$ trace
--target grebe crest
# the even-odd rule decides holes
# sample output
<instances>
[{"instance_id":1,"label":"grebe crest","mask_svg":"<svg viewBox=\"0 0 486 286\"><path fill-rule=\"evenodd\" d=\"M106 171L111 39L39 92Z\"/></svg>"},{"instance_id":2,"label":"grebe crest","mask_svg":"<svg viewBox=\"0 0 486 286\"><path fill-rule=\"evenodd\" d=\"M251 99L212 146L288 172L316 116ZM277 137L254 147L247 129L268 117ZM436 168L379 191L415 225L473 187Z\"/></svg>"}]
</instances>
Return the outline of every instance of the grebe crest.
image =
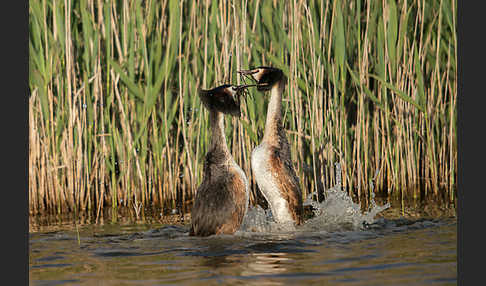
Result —
<instances>
[{"instance_id":1,"label":"grebe crest","mask_svg":"<svg viewBox=\"0 0 486 286\"><path fill-rule=\"evenodd\" d=\"M199 90L199 95L202 102L206 109L207 109L211 112L214 111L239 117L241 113L240 110L240 97L245 89L251 86L256 86L254 85L241 85L237 86L233 85L225 84L209 90Z\"/></svg>"},{"instance_id":2,"label":"grebe crest","mask_svg":"<svg viewBox=\"0 0 486 286\"><path fill-rule=\"evenodd\" d=\"M254 69L248 70L241 70L237 72L257 82L257 90L263 92L270 91L275 84L279 82L285 83L287 79L282 70L277 68L265 66L261 66Z\"/></svg>"},{"instance_id":3,"label":"grebe crest","mask_svg":"<svg viewBox=\"0 0 486 286\"><path fill-rule=\"evenodd\" d=\"M257 90L264 92L269 91L271 92L270 100L268 105L264 136L261 144L254 149L251 156L251 164L252 172L259 188L268 202L274 218L277 223L288 224L290 221L299 226L303 221L303 208L302 193L300 187L299 180L293 167L291 159L290 149L282 123L281 106L281 100L287 79L282 71L278 68L262 66L254 69L237 71L243 75L257 82Z\"/></svg>"},{"instance_id":4,"label":"grebe crest","mask_svg":"<svg viewBox=\"0 0 486 286\"><path fill-rule=\"evenodd\" d=\"M195 200L191 214L191 226L190 235L197 236L207 236L215 234L231 234L238 230L247 211L249 198L249 185L248 180L244 172L236 163L227 147L224 129L224 115L229 114L235 116L240 116L240 105L239 98L244 90L251 85L223 85L209 90L199 90L199 96L204 106L209 112L210 126L212 130L211 145L206 155L203 170L203 180L197 190Z\"/></svg>"}]
</instances>

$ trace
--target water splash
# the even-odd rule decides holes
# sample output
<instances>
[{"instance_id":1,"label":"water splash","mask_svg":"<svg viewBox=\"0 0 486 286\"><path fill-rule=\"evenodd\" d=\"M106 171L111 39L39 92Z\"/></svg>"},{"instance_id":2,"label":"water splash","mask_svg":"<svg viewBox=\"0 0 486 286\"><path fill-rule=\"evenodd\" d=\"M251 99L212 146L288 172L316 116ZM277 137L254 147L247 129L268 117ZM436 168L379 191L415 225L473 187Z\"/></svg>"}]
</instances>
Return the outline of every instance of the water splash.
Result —
<instances>
[{"instance_id":1,"label":"water splash","mask_svg":"<svg viewBox=\"0 0 486 286\"><path fill-rule=\"evenodd\" d=\"M363 213L361 210L360 205L353 202L351 198L343 191L338 187L336 186L325 191L325 200L321 203L316 202L308 199L304 204L305 205L309 204L313 206L315 216L306 222L303 226L306 230L321 231L325 231L329 232L334 231L357 230L363 229L365 225L375 223L375 216L382 211L390 207L389 203L379 207L374 200L374 195L371 196L371 203L369 209Z\"/></svg>"},{"instance_id":2,"label":"water splash","mask_svg":"<svg viewBox=\"0 0 486 286\"><path fill-rule=\"evenodd\" d=\"M284 223L276 223L273 218L272 213L270 209L265 210L258 205L254 207L249 207L248 211L244 218L241 226L239 231L246 232L271 233L281 233L294 231L296 230L295 226L291 223L288 224Z\"/></svg>"},{"instance_id":3,"label":"water splash","mask_svg":"<svg viewBox=\"0 0 486 286\"><path fill-rule=\"evenodd\" d=\"M324 192L325 200L320 203L311 199L313 194L304 202L304 206L311 205L314 215L311 219L305 221L303 225L296 227L292 225L286 225L278 224L274 221L270 210L264 210L258 205L249 209L245 217L240 230L244 232L257 232L276 233L296 231L324 231L328 232L356 230L364 229L366 225L373 224L377 214L390 207L389 203L382 206L375 204L373 191L371 192L370 205L367 211L362 212L359 204L354 203L351 197L341 189L340 166L338 162L336 165L336 185Z\"/></svg>"}]
</instances>

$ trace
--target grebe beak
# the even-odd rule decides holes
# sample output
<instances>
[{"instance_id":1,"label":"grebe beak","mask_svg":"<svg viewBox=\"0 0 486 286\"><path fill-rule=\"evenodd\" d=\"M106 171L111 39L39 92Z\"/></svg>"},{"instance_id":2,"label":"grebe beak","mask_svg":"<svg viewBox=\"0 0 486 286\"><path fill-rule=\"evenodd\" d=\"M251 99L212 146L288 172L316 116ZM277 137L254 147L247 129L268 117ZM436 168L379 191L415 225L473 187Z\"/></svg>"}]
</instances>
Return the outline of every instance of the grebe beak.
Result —
<instances>
[{"instance_id":1,"label":"grebe beak","mask_svg":"<svg viewBox=\"0 0 486 286\"><path fill-rule=\"evenodd\" d=\"M237 86L236 87L237 92L240 92L244 90L249 87L253 87L258 85L256 84L246 84Z\"/></svg>"},{"instance_id":2,"label":"grebe beak","mask_svg":"<svg viewBox=\"0 0 486 286\"><path fill-rule=\"evenodd\" d=\"M245 70L238 70L237 73L238 73L244 78L250 79L251 80L257 82L257 86L258 90L263 89L267 90L269 86L270 85L266 82L261 83L261 74L258 74L262 72L261 68L255 68L257 69Z\"/></svg>"},{"instance_id":3,"label":"grebe beak","mask_svg":"<svg viewBox=\"0 0 486 286\"><path fill-rule=\"evenodd\" d=\"M255 69L251 70L238 70L237 73L240 73L242 75L251 75L257 73L258 73L259 70L258 69Z\"/></svg>"},{"instance_id":4,"label":"grebe beak","mask_svg":"<svg viewBox=\"0 0 486 286\"><path fill-rule=\"evenodd\" d=\"M249 80L257 81L255 77L253 76L259 72L259 69L253 69L251 70L238 70L237 73L238 73L244 78L251 79Z\"/></svg>"}]
</instances>

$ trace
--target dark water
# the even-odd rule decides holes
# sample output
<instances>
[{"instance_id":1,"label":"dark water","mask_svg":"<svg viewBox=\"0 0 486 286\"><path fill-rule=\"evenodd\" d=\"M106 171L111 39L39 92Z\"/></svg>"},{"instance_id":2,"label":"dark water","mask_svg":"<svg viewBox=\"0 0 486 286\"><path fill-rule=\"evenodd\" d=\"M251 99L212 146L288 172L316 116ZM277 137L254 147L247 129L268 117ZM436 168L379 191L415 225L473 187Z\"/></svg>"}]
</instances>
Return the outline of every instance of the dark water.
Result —
<instances>
[{"instance_id":1,"label":"dark water","mask_svg":"<svg viewBox=\"0 0 486 286\"><path fill-rule=\"evenodd\" d=\"M31 285L219 285L429 285L457 285L457 222L455 218L440 218L393 219L377 218L373 224L365 224L358 229L309 230L280 233L263 233L239 232L235 235L214 236L206 238L188 237L188 225L134 224L130 225L110 224L80 226L77 232L75 228L33 232L29 233L29 279Z\"/></svg>"}]
</instances>

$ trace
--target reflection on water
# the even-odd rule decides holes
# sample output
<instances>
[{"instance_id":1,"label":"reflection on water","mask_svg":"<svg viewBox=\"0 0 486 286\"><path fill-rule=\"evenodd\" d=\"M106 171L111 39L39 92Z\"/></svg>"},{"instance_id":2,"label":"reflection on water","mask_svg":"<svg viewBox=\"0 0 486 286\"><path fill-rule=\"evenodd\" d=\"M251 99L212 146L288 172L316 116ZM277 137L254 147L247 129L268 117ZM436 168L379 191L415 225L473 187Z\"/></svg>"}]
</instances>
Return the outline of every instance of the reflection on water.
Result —
<instances>
[{"instance_id":1,"label":"reflection on water","mask_svg":"<svg viewBox=\"0 0 486 286\"><path fill-rule=\"evenodd\" d=\"M31 233L29 241L29 271L31 285L154 285L167 284L190 285L214 285L218 284L245 285L318 284L330 283L337 285L455 285L457 276L456 219L380 219L364 230L331 232L323 231L303 232L281 235L254 233L242 233L204 238L188 237L188 226L130 225L84 226L79 229L79 245L76 231L58 231L43 233Z\"/></svg>"},{"instance_id":2,"label":"reflection on water","mask_svg":"<svg viewBox=\"0 0 486 286\"><path fill-rule=\"evenodd\" d=\"M254 276L264 274L277 274L281 273L286 272L287 268L285 267L285 263L290 263L291 259L287 257L287 253L253 253L249 256L253 259L248 264L246 269L242 272L242 276Z\"/></svg>"},{"instance_id":3,"label":"reflection on water","mask_svg":"<svg viewBox=\"0 0 486 286\"><path fill-rule=\"evenodd\" d=\"M224 235L201 238L188 236L189 224L148 221L136 224L124 223L75 225L69 224L45 227L37 226L29 235L29 279L31 285L157 285L166 284L189 285L280 285L284 284L347 285L457 285L457 227L455 215L444 215L437 218L422 216L404 218L398 214L404 214L403 208L372 203L372 207L362 213L357 205L341 193L328 193L327 200L320 204L312 202L316 215L304 224L291 231L283 229L272 222L270 213L258 208L251 209L240 231L233 235Z\"/></svg>"}]
</instances>

